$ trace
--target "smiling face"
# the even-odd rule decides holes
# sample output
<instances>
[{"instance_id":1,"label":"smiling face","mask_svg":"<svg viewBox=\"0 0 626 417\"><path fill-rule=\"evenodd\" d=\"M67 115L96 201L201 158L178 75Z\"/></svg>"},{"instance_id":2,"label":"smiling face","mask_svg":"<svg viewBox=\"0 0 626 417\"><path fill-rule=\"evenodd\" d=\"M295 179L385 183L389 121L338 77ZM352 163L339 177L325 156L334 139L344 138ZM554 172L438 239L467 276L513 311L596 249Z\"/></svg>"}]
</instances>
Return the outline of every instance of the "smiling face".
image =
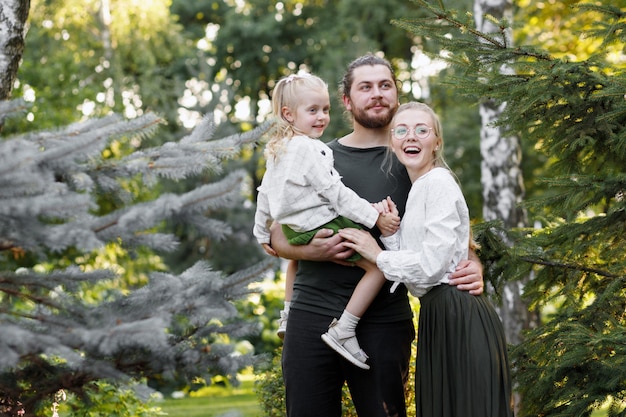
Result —
<instances>
[{"instance_id":1,"label":"smiling face","mask_svg":"<svg viewBox=\"0 0 626 417\"><path fill-rule=\"evenodd\" d=\"M414 108L410 108L404 109L401 107L396 114L392 122L391 128L398 131L392 131L391 136L391 147L398 159L406 168L410 178L413 182L426 173L436 165L435 163L441 143L441 139L436 134L439 130L431 113L425 110Z\"/></svg>"},{"instance_id":2,"label":"smiling face","mask_svg":"<svg viewBox=\"0 0 626 417\"><path fill-rule=\"evenodd\" d=\"M317 89L305 88L299 93L298 102L295 109L291 109L285 106L282 109L283 118L293 125L294 129L297 133L306 135L312 138L317 138L321 137L330 120L330 103L328 91L325 89Z\"/></svg>"}]
</instances>

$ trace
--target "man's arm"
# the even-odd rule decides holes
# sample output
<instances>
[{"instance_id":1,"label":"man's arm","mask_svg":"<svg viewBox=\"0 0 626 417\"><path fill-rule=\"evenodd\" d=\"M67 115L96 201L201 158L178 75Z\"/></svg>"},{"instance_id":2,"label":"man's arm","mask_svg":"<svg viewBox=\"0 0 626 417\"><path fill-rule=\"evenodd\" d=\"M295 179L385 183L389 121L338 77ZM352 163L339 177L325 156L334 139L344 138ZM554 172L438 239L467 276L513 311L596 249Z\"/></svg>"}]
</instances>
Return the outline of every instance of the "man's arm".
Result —
<instances>
[{"instance_id":1,"label":"man's arm","mask_svg":"<svg viewBox=\"0 0 626 417\"><path fill-rule=\"evenodd\" d=\"M343 239L337 234L333 234L333 231L329 229L323 229L317 232L315 236L308 245L290 245L285 237L279 224L275 223L270 227L271 237L271 246L281 258L296 260L323 261L334 261L340 263L353 254L352 250L343 245Z\"/></svg>"},{"instance_id":2,"label":"man's arm","mask_svg":"<svg viewBox=\"0 0 626 417\"><path fill-rule=\"evenodd\" d=\"M460 290L465 290L474 295L478 295L482 294L484 289L483 270L480 260L474 250L469 250L469 259L460 262L455 271L451 274L449 284L456 286Z\"/></svg>"}]
</instances>

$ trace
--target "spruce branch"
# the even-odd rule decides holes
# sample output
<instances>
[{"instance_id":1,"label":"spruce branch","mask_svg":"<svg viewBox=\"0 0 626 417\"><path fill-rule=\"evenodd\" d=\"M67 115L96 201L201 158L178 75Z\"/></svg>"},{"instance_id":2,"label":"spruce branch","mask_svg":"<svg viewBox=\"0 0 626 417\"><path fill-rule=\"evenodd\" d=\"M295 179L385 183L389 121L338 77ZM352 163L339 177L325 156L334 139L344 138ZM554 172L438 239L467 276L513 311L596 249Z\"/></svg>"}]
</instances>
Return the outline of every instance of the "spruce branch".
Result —
<instances>
[{"instance_id":1,"label":"spruce branch","mask_svg":"<svg viewBox=\"0 0 626 417\"><path fill-rule=\"evenodd\" d=\"M117 248L132 250L147 247L160 251L170 251L178 246L178 236L162 231L171 224L193 225L213 240L223 239L232 229L222 221L208 217L216 210L228 209L242 202L242 188L247 176L244 170L229 172L206 184L196 183L191 190L179 194L161 192L159 178L186 179L205 171L222 174L224 160L238 154L242 147L255 144L271 124L265 124L251 131L214 139L215 125L208 116L189 136L154 148L139 150L119 159L103 157L102 151L116 139L149 137L162 122L159 116L147 114L134 120L124 120L117 116L85 121L52 131L34 132L8 138L0 142L0 251L24 251L24 261L33 269L11 271L15 266L9 255L0 276L0 334L0 402L21 401L29 410L60 388L80 394L85 384L102 379L121 380L157 375L166 378L180 375L190 379L207 374L222 374L232 379L241 368L260 361L254 354L233 355L235 339L258 332L258 326L241 318L233 302L257 290L249 286L277 266L271 260L226 277L203 262L178 274L166 272L147 272L147 283L120 291L112 289L88 301L84 292L97 291L105 278L117 283L122 278L107 269L88 272L75 267L42 274L32 272L39 263L46 267L77 262L89 269L91 251L113 242ZM125 188L129 183L154 192L137 197Z\"/></svg>"},{"instance_id":2,"label":"spruce branch","mask_svg":"<svg viewBox=\"0 0 626 417\"><path fill-rule=\"evenodd\" d=\"M439 7L434 6L426 0L411 0L428 10L435 18L413 19L395 19L390 22L403 27L406 23L413 24L418 27L437 27L438 31L445 29L454 28L463 34L468 34L489 44L501 49L506 49L506 38L503 31L499 33L504 41L500 41L490 35L481 32L474 27L473 20L467 22L463 22L453 16L457 14L446 9L441 0L438 0ZM492 15L491 19L496 21L498 26L502 26ZM472 18L472 14L468 12L467 17Z\"/></svg>"},{"instance_id":3,"label":"spruce branch","mask_svg":"<svg viewBox=\"0 0 626 417\"><path fill-rule=\"evenodd\" d=\"M184 194L179 195L163 194L153 201L137 204L130 208L121 209L99 218L93 217L83 220L100 240L107 240L118 236L123 241L139 237L137 233L148 229L165 220L172 220L182 216L192 216L197 213L201 213L209 209L215 210L219 208L228 207L240 198L240 186L246 175L245 171L239 170L230 173L219 181L201 186ZM173 240L167 246L162 239L157 247L163 250L172 250L177 246ZM155 237L160 235L152 234ZM166 235L161 235L167 239Z\"/></svg>"},{"instance_id":4,"label":"spruce branch","mask_svg":"<svg viewBox=\"0 0 626 417\"><path fill-rule=\"evenodd\" d=\"M511 47L512 42L508 40L507 30L510 22L498 19L490 15L485 15L499 30L495 33L485 33L476 29L472 13L466 13L467 20L463 21L456 17L456 13L445 8L440 0L438 8L426 0L411 0L424 8L433 16L419 19L404 18L400 19L393 19L391 23L408 31L429 38L436 39L443 49L454 53L450 55L444 55L439 57L454 64L456 59L455 54L462 56L470 55L480 57L482 60L468 60L464 62L482 66L498 61L503 62L520 59L536 59L544 61L550 61L554 59L550 54L528 47ZM457 32L460 36L450 38L449 30Z\"/></svg>"},{"instance_id":5,"label":"spruce branch","mask_svg":"<svg viewBox=\"0 0 626 417\"><path fill-rule=\"evenodd\" d=\"M585 266L583 265L553 260L547 260L531 257L521 256L519 259L530 264L546 266L561 269L590 273L607 278L622 279L626 276L622 274L614 274L603 269Z\"/></svg>"},{"instance_id":6,"label":"spruce branch","mask_svg":"<svg viewBox=\"0 0 626 417\"><path fill-rule=\"evenodd\" d=\"M249 132L239 133L218 139L209 139L214 131L214 124L206 117L201 124L195 127L190 135L185 137L178 143L167 143L160 147L138 151L125 158L117 164L120 169L125 169L125 175L143 174L147 175L148 173L175 180L180 180L192 175L196 175L207 169L217 173L221 172L221 160L235 156L244 145L256 143L260 137L272 126L268 121Z\"/></svg>"}]
</instances>

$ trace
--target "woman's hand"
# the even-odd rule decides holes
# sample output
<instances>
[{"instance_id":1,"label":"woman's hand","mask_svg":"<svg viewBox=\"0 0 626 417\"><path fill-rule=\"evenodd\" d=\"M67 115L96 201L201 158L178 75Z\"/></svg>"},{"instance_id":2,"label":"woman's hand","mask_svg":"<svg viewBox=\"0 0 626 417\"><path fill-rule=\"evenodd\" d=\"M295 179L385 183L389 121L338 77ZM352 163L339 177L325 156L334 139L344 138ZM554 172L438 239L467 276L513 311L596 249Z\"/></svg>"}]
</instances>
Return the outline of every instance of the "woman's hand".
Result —
<instances>
[{"instance_id":1,"label":"woman's hand","mask_svg":"<svg viewBox=\"0 0 626 417\"><path fill-rule=\"evenodd\" d=\"M354 250L360 254L366 259L372 263L376 263L376 259L378 255L382 250L376 241L369 232L362 230L351 228L347 228L339 231L339 235L345 240L344 245Z\"/></svg>"}]
</instances>

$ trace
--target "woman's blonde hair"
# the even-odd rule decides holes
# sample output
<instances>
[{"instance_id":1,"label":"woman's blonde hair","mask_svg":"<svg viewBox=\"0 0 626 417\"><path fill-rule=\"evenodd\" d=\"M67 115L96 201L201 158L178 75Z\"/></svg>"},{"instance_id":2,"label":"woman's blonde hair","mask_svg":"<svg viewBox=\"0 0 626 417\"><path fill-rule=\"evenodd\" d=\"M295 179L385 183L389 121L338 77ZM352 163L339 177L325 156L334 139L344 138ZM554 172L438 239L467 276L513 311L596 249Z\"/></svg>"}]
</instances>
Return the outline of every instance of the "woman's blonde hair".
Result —
<instances>
[{"instance_id":1,"label":"woman's blonde hair","mask_svg":"<svg viewBox=\"0 0 626 417\"><path fill-rule=\"evenodd\" d=\"M444 141L441 121L435 111L429 105L419 102L415 102L413 101L400 105L393 117L391 124L393 126L397 116L404 111L411 110L417 110L422 111L430 115L434 123L433 132L440 142L438 147L434 152L434 162L435 166L445 168L449 170L459 185L461 183L444 159ZM471 250L476 251L480 249L480 244L474 239L472 230L470 226L469 247ZM393 154L391 151L391 142L389 145L389 154L393 159ZM390 141L392 140L391 131L390 133Z\"/></svg>"},{"instance_id":2,"label":"woman's blonde hair","mask_svg":"<svg viewBox=\"0 0 626 417\"><path fill-rule=\"evenodd\" d=\"M452 172L444 158L444 142L442 125L438 115L431 107L424 103L413 101L399 105L389 126L393 126L398 115L404 111L413 110L422 111L430 115L434 123L433 132L439 140L439 145L434 152L434 165L438 167L443 167ZM390 130L389 135L389 157L388 166L390 169L393 156L391 149L392 134Z\"/></svg>"},{"instance_id":3,"label":"woman's blonde hair","mask_svg":"<svg viewBox=\"0 0 626 417\"><path fill-rule=\"evenodd\" d=\"M272 93L272 114L276 121L276 125L270 134L270 138L265 149L265 155L266 159L276 159L281 152L286 140L291 139L296 133L292 123L286 120L283 115L282 109L286 107L294 113L300 102L301 93L303 89L318 90L328 90L328 85L319 77L311 74L304 73L300 74L293 74L283 78L278 81Z\"/></svg>"},{"instance_id":4,"label":"woman's blonde hair","mask_svg":"<svg viewBox=\"0 0 626 417\"><path fill-rule=\"evenodd\" d=\"M442 126L440 119L436 112L431 107L424 103L412 101L401 105L398 108L391 123L393 125L398 115L404 111L411 110L415 110L422 111L430 115L434 123L433 132L439 140L439 145L434 152L434 162L435 166L449 168L444 159L444 142Z\"/></svg>"}]
</instances>

